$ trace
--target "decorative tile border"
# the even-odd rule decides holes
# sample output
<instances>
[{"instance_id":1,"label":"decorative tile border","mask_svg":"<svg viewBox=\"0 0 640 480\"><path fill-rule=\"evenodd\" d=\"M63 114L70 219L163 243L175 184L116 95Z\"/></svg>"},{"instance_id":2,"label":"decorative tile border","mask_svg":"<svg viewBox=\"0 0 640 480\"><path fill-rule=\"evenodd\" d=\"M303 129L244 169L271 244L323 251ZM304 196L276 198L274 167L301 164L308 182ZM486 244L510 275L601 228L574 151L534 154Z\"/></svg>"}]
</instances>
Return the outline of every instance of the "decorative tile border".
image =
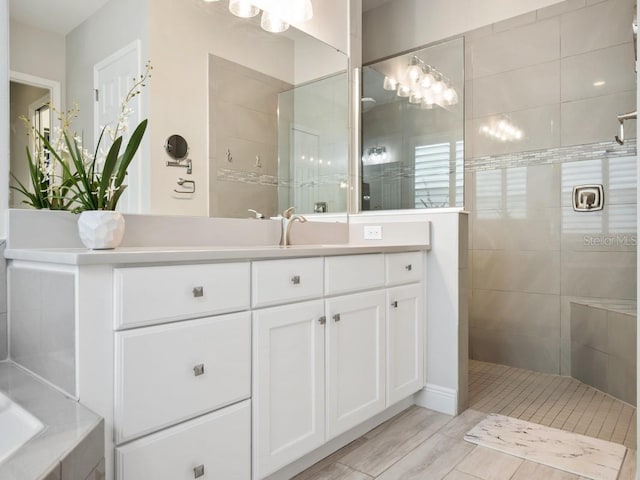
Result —
<instances>
[{"instance_id":1,"label":"decorative tile border","mask_svg":"<svg viewBox=\"0 0 640 480\"><path fill-rule=\"evenodd\" d=\"M221 169L223 168L217 170L217 180L224 181L248 184L257 184L265 186L270 186L277 187L279 183L278 181L278 177L273 175L269 175L246 171L233 169Z\"/></svg>"},{"instance_id":2,"label":"decorative tile border","mask_svg":"<svg viewBox=\"0 0 640 480\"><path fill-rule=\"evenodd\" d=\"M542 165L593 160L604 158L615 158L633 156L637 154L637 146L636 139L628 139L623 146L613 141L563 147L559 147L543 150L513 153L501 155L476 157L465 161L465 171L469 172L485 170L505 169L515 167Z\"/></svg>"}]
</instances>

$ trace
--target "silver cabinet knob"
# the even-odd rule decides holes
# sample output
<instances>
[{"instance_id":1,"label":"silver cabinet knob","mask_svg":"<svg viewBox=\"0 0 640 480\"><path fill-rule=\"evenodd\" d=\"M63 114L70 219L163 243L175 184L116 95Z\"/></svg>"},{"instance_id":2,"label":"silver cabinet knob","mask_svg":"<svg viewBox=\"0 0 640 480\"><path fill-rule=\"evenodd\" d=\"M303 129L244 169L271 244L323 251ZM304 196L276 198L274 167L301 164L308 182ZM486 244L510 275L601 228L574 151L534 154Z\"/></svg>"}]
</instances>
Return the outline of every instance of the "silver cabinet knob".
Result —
<instances>
[{"instance_id":1,"label":"silver cabinet knob","mask_svg":"<svg viewBox=\"0 0 640 480\"><path fill-rule=\"evenodd\" d=\"M325 325L326 323L326 316L321 316L318 321L320 324L321 325Z\"/></svg>"},{"instance_id":2,"label":"silver cabinet knob","mask_svg":"<svg viewBox=\"0 0 640 480\"><path fill-rule=\"evenodd\" d=\"M398 301L393 301L392 303L391 301L391 306L394 308L398 308Z\"/></svg>"},{"instance_id":3,"label":"silver cabinet knob","mask_svg":"<svg viewBox=\"0 0 640 480\"><path fill-rule=\"evenodd\" d=\"M196 466L193 470L194 474L194 478L196 479L204 476L205 472L205 466L203 464Z\"/></svg>"},{"instance_id":4,"label":"silver cabinet knob","mask_svg":"<svg viewBox=\"0 0 640 480\"><path fill-rule=\"evenodd\" d=\"M340 314L336 314L333 316L333 320L336 322L338 322L342 319L341 318Z\"/></svg>"},{"instance_id":5,"label":"silver cabinet knob","mask_svg":"<svg viewBox=\"0 0 640 480\"><path fill-rule=\"evenodd\" d=\"M409 264L405 266L405 269L408 271L412 271L412 264Z\"/></svg>"},{"instance_id":6,"label":"silver cabinet knob","mask_svg":"<svg viewBox=\"0 0 640 480\"><path fill-rule=\"evenodd\" d=\"M192 292L194 298L203 297L204 295L204 290L203 286L196 286L198 287L194 287Z\"/></svg>"},{"instance_id":7,"label":"silver cabinet knob","mask_svg":"<svg viewBox=\"0 0 640 480\"><path fill-rule=\"evenodd\" d=\"M193 367L194 376L200 376L204 374L205 372L205 368L204 364L198 364Z\"/></svg>"},{"instance_id":8,"label":"silver cabinet knob","mask_svg":"<svg viewBox=\"0 0 640 480\"><path fill-rule=\"evenodd\" d=\"M300 284L301 280L300 276L298 275L296 275L291 278L291 280L292 284L296 285Z\"/></svg>"}]
</instances>

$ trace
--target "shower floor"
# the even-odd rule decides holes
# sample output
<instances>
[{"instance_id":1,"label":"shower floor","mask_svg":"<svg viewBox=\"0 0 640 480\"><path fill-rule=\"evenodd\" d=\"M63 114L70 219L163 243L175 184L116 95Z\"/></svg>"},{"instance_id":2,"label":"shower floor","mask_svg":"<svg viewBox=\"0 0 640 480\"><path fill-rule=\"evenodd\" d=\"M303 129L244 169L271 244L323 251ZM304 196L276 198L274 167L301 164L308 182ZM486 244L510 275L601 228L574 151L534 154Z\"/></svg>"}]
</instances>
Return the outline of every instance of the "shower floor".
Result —
<instances>
[{"instance_id":1,"label":"shower floor","mask_svg":"<svg viewBox=\"0 0 640 480\"><path fill-rule=\"evenodd\" d=\"M295 480L562 480L588 480L581 477L466 442L462 436L490 413L498 413L557 428L623 444L629 448L618 480L634 480L636 476L636 409L574 379L477 361L470 361L469 372L470 408L456 418L415 406L408 409L296 476Z\"/></svg>"},{"instance_id":2,"label":"shower floor","mask_svg":"<svg viewBox=\"0 0 640 480\"><path fill-rule=\"evenodd\" d=\"M469 408L488 413L496 413L517 418L531 422L622 444L632 449L636 449L636 408L570 377L547 374L506 366L470 360L469 369Z\"/></svg>"}]
</instances>

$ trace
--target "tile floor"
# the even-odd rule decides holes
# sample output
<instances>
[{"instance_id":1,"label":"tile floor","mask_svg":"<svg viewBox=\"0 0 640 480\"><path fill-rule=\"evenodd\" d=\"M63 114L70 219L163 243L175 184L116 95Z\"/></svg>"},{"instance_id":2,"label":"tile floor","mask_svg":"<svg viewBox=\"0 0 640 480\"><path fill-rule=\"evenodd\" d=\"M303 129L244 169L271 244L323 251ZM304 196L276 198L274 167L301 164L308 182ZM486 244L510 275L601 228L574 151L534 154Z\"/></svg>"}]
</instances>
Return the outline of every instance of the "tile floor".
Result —
<instances>
[{"instance_id":1,"label":"tile floor","mask_svg":"<svg viewBox=\"0 0 640 480\"><path fill-rule=\"evenodd\" d=\"M418 407L411 407L295 477L295 480L419 480L584 480L580 477L463 441L463 435L489 413L498 413L557 428L624 444L629 448L618 480L634 480L636 473L636 409L574 379L471 360L469 376L470 404L468 410L456 418Z\"/></svg>"}]
</instances>

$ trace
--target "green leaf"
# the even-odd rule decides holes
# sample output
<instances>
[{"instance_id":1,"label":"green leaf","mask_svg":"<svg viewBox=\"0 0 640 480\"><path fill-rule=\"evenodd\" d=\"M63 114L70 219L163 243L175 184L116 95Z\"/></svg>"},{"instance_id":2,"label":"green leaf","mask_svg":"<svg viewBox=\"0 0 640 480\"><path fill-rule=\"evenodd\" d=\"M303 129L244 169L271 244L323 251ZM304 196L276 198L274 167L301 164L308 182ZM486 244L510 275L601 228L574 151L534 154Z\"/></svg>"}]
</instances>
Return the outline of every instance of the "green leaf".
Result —
<instances>
[{"instance_id":1,"label":"green leaf","mask_svg":"<svg viewBox=\"0 0 640 480\"><path fill-rule=\"evenodd\" d=\"M115 183L115 187L120 187L124 181L128 168L138 149L146 130L148 120L144 119L133 132L118 166Z\"/></svg>"}]
</instances>

